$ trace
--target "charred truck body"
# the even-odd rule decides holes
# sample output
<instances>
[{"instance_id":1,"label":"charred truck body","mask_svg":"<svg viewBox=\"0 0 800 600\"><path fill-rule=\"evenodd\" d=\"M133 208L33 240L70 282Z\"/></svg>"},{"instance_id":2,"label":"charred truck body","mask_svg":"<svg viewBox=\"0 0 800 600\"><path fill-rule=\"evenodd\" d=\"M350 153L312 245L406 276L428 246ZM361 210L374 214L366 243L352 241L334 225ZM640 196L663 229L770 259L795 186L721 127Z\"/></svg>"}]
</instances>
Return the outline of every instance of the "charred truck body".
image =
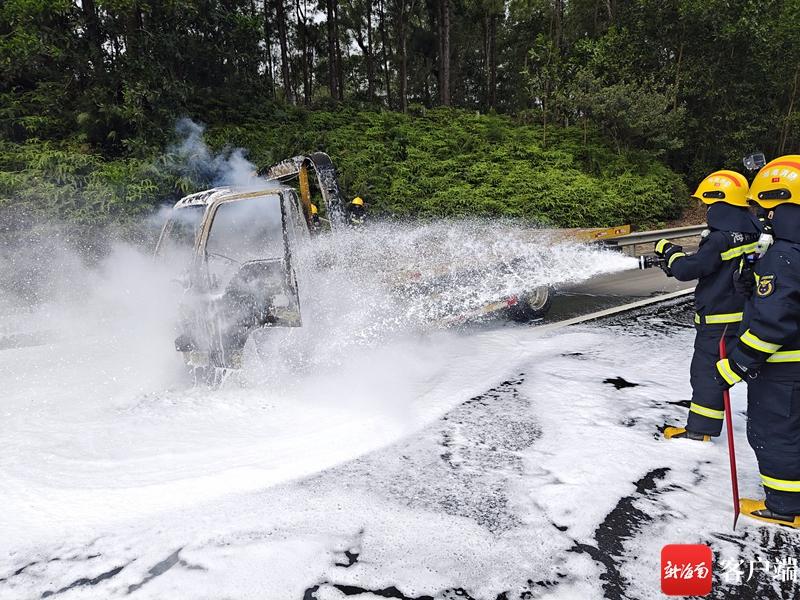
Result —
<instances>
[{"instance_id":1,"label":"charred truck body","mask_svg":"<svg viewBox=\"0 0 800 600\"><path fill-rule=\"evenodd\" d=\"M177 202L162 230L155 256L163 256L187 266L181 281L185 291L176 345L196 380L218 385L231 369L239 369L245 344L253 330L264 327L300 327L302 323L299 288L293 260L299 244L305 243L316 229L317 211L312 211L312 199L328 229L333 232L347 226L347 215L330 158L324 152L285 160L263 171L264 181L253 188L219 187L187 196ZM550 305L550 290L545 286L488 304L468 315L453 315L442 322L446 325L503 314L515 320L525 321L543 318ZM433 284L408 278L404 285L427 287ZM316 175L313 191L310 178L311 171Z\"/></svg>"},{"instance_id":2,"label":"charred truck body","mask_svg":"<svg viewBox=\"0 0 800 600\"><path fill-rule=\"evenodd\" d=\"M194 225L195 231L188 272L183 282L186 288L176 349L184 354L186 363L198 378L213 384L225 375L226 370L240 367L242 350L251 332L256 328L276 326L296 327L302 325L297 279L292 259L297 244L309 235L307 223L297 194L292 189L267 181L263 187L246 189L218 188L182 199L176 206L162 233L157 254L179 246Z\"/></svg>"}]
</instances>

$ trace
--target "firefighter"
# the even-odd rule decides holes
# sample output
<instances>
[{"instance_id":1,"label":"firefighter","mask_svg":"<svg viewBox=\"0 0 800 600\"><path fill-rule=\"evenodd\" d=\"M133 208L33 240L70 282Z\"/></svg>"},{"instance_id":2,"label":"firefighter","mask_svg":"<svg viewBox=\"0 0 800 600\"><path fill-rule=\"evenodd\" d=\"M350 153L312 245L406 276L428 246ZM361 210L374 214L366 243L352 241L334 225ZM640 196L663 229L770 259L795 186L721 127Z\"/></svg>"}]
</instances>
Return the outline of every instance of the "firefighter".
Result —
<instances>
[{"instance_id":1,"label":"firefighter","mask_svg":"<svg viewBox=\"0 0 800 600\"><path fill-rule=\"evenodd\" d=\"M312 232L316 232L320 231L321 227L321 222L318 209L315 204L311 203L310 208L311 219L310 226Z\"/></svg>"},{"instance_id":2,"label":"firefighter","mask_svg":"<svg viewBox=\"0 0 800 600\"><path fill-rule=\"evenodd\" d=\"M771 212L774 242L755 266L755 290L745 309L745 314L739 330L738 342L727 358L717 363L719 386L725 389L743 380L748 383L748 441L755 452L766 500L741 499L740 506L742 514L767 522L800 528L800 155L790 155L773 160L760 170L749 193L749 198Z\"/></svg>"},{"instance_id":3,"label":"firefighter","mask_svg":"<svg viewBox=\"0 0 800 600\"><path fill-rule=\"evenodd\" d=\"M363 199L357 196L351 201L348 213L348 217L350 225L357 226L364 224L366 217L366 213Z\"/></svg>"},{"instance_id":4,"label":"firefighter","mask_svg":"<svg viewBox=\"0 0 800 600\"><path fill-rule=\"evenodd\" d=\"M708 206L707 213L708 229L703 232L698 251L692 255L684 253L682 247L665 239L656 242L655 253L665 260L664 269L667 275L682 281L699 279L695 291L695 318L696 336L690 370L690 381L693 391L686 427L665 427L664 436L669 439L680 438L701 441L709 441L720 434L724 417L723 395L715 380L716 366L720 338L727 327L726 339L729 347L733 344L738 326L742 318L745 298L734 290L734 274L743 255L754 252L759 235L758 221L749 210L747 201L748 185L746 178L737 172L723 170L712 173L701 182L693 196Z\"/></svg>"}]
</instances>

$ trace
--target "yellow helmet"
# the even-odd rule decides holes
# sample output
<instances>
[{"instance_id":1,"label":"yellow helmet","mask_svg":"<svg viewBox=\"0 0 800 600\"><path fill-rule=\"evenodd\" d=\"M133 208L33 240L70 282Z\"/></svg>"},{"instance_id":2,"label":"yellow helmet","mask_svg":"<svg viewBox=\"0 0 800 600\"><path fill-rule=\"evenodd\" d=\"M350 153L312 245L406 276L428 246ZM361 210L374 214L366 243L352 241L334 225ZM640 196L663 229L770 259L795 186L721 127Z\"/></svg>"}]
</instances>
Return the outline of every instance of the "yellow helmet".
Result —
<instances>
[{"instance_id":1,"label":"yellow helmet","mask_svg":"<svg viewBox=\"0 0 800 600\"><path fill-rule=\"evenodd\" d=\"M758 173L750 190L748 198L756 202L764 208L770 209L783 202L800 204L800 155L787 155L773 160L766 164Z\"/></svg>"},{"instance_id":2,"label":"yellow helmet","mask_svg":"<svg viewBox=\"0 0 800 600\"><path fill-rule=\"evenodd\" d=\"M360 197L355 197L350 204L364 207L364 202L362 198Z\"/></svg>"},{"instance_id":3,"label":"yellow helmet","mask_svg":"<svg viewBox=\"0 0 800 600\"><path fill-rule=\"evenodd\" d=\"M313 204L310 204L311 215L314 215L318 214L318 209L316 205L312 203Z\"/></svg>"},{"instance_id":4,"label":"yellow helmet","mask_svg":"<svg viewBox=\"0 0 800 600\"><path fill-rule=\"evenodd\" d=\"M701 182L692 197L696 198L709 205L718 202L724 202L735 206L748 207L748 183L745 177L738 172L727 170L720 170L710 174Z\"/></svg>"}]
</instances>

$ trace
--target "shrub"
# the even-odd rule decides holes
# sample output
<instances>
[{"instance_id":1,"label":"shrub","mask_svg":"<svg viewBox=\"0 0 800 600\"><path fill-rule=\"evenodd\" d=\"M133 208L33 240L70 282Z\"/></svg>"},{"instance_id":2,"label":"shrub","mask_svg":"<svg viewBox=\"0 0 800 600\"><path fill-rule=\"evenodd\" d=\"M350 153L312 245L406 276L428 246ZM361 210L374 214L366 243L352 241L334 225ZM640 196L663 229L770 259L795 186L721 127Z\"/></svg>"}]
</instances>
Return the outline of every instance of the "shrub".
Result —
<instances>
[{"instance_id":1,"label":"shrub","mask_svg":"<svg viewBox=\"0 0 800 600\"><path fill-rule=\"evenodd\" d=\"M233 147L246 148L249 159L260 168L292 155L321 150L331 155L339 171L341 188L348 197L359 195L368 201L371 213L407 217L428 217L462 215L521 217L550 226L565 227L608 226L629 223L639 227L655 227L679 215L688 192L678 176L646 152L617 152L596 132L567 128L550 128L547 148L541 146L541 129L504 116L476 114L461 110L440 108L417 112L417 116L345 106L337 109L309 111L275 105L265 108L263 118L248 117L237 123L210 125L205 138L215 151ZM0 142L0 211L14 211L81 222L123 221L148 211L155 205L209 185L208 180L181 172L157 149L140 142L128 158L107 159L77 139L59 143L31 140L23 144Z\"/></svg>"}]
</instances>

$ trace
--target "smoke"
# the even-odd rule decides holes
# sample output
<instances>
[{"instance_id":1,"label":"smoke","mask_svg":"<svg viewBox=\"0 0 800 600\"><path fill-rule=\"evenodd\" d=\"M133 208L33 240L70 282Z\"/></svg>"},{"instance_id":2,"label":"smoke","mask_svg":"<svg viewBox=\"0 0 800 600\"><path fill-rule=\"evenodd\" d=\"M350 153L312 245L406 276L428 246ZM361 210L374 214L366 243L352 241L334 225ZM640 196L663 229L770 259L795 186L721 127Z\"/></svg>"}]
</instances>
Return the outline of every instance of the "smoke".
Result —
<instances>
[{"instance_id":1,"label":"smoke","mask_svg":"<svg viewBox=\"0 0 800 600\"><path fill-rule=\"evenodd\" d=\"M175 130L180 141L169 148L165 157L169 168L188 181L200 186L225 186L252 187L264 181L256 175L256 166L246 159L244 148L227 148L216 154L211 151L204 139L205 127L187 118L182 118L177 122Z\"/></svg>"}]
</instances>

